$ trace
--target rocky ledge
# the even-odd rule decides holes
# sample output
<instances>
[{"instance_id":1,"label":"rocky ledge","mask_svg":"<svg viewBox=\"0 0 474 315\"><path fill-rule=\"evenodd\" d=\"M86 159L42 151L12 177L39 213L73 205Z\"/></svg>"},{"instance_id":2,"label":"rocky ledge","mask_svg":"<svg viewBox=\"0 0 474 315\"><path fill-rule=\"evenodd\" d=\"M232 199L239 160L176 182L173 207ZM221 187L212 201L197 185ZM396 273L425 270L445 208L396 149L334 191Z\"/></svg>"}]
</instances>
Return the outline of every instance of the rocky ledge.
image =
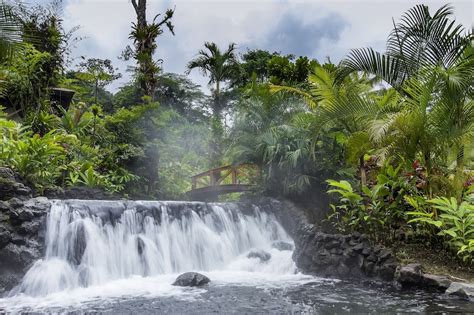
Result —
<instances>
[{"instance_id":1,"label":"rocky ledge","mask_svg":"<svg viewBox=\"0 0 474 315\"><path fill-rule=\"evenodd\" d=\"M301 272L325 277L333 277L341 279L373 279L390 281L394 279L397 263L390 250L377 246L373 246L364 235L357 233L348 235L323 233L318 231L317 227L309 223L303 211L290 202L266 198L255 201L263 210L275 214L278 220L293 238L295 243L293 258L297 266Z\"/></svg>"},{"instance_id":2,"label":"rocky ledge","mask_svg":"<svg viewBox=\"0 0 474 315\"><path fill-rule=\"evenodd\" d=\"M409 264L404 266L399 266L395 274L395 280L400 284L402 288L416 288L445 293L450 296L455 296L464 299L474 301L474 284L455 281L449 277L424 273L420 264Z\"/></svg>"},{"instance_id":3,"label":"rocky ledge","mask_svg":"<svg viewBox=\"0 0 474 315\"><path fill-rule=\"evenodd\" d=\"M44 248L45 227L46 215L50 208L50 204L47 198L42 197L32 198L31 189L24 185L11 170L4 168L0 168L0 294L11 289L20 281L24 274L35 261L43 256Z\"/></svg>"}]
</instances>

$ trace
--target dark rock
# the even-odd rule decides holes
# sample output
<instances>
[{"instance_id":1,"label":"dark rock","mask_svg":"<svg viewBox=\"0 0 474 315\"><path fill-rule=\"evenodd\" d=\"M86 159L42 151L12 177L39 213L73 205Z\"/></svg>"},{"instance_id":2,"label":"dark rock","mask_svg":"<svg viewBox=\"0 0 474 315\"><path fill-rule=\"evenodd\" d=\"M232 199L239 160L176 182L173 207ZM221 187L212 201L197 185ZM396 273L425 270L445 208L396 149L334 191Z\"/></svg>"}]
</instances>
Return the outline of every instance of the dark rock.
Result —
<instances>
[{"instance_id":1,"label":"dark rock","mask_svg":"<svg viewBox=\"0 0 474 315\"><path fill-rule=\"evenodd\" d=\"M324 246L325 248L329 250L329 249L340 248L341 246L341 241L339 240L332 240L334 241L327 242Z\"/></svg>"},{"instance_id":2,"label":"dark rock","mask_svg":"<svg viewBox=\"0 0 474 315\"><path fill-rule=\"evenodd\" d=\"M427 287L441 292L445 292L447 288L451 285L452 281L448 278L444 276L435 275L429 274L423 274L423 279L422 284Z\"/></svg>"},{"instance_id":3,"label":"dark rock","mask_svg":"<svg viewBox=\"0 0 474 315\"><path fill-rule=\"evenodd\" d=\"M445 292L447 295L454 296L467 300L474 301L474 284L470 284L457 282L452 282Z\"/></svg>"},{"instance_id":4,"label":"dark rock","mask_svg":"<svg viewBox=\"0 0 474 315\"><path fill-rule=\"evenodd\" d=\"M145 247L145 244L142 238L138 236L137 239L137 250L139 255L142 255L143 252Z\"/></svg>"},{"instance_id":5,"label":"dark rock","mask_svg":"<svg viewBox=\"0 0 474 315\"><path fill-rule=\"evenodd\" d=\"M337 268L337 272L340 277L345 278L350 276L350 269L346 265L342 263Z\"/></svg>"},{"instance_id":6,"label":"dark rock","mask_svg":"<svg viewBox=\"0 0 474 315\"><path fill-rule=\"evenodd\" d=\"M271 259L271 254L266 252L262 250L252 250L248 253L247 258L256 258L260 259L260 262L266 262Z\"/></svg>"},{"instance_id":7,"label":"dark rock","mask_svg":"<svg viewBox=\"0 0 474 315\"><path fill-rule=\"evenodd\" d=\"M357 232L346 235L322 233L319 227L309 223L304 211L288 201L278 201L273 199L263 198L253 204L258 204L260 209L273 214L294 240L293 260L301 272L321 276L358 279L371 278L390 281L393 279L397 264L391 252L380 246L372 246L366 235Z\"/></svg>"},{"instance_id":8,"label":"dark rock","mask_svg":"<svg viewBox=\"0 0 474 315\"><path fill-rule=\"evenodd\" d=\"M49 198L60 199L73 199L96 200L113 200L121 198L98 188L85 187L81 186L77 186L75 187L71 187L64 190L62 189L50 190L45 192L45 196Z\"/></svg>"},{"instance_id":9,"label":"dark rock","mask_svg":"<svg viewBox=\"0 0 474 315\"><path fill-rule=\"evenodd\" d=\"M20 236L21 235L14 234L11 239L11 243L12 243L16 245L26 245L27 243L26 239L25 238Z\"/></svg>"},{"instance_id":10,"label":"dark rock","mask_svg":"<svg viewBox=\"0 0 474 315\"><path fill-rule=\"evenodd\" d=\"M5 212L10 210L10 207L8 202L1 200L0 201L0 212Z\"/></svg>"},{"instance_id":11,"label":"dark rock","mask_svg":"<svg viewBox=\"0 0 474 315\"><path fill-rule=\"evenodd\" d=\"M422 269L420 264L409 264L404 266L400 266L396 271L395 276L395 280L399 282L402 286L407 286L420 285L422 282L423 276Z\"/></svg>"},{"instance_id":12,"label":"dark rock","mask_svg":"<svg viewBox=\"0 0 474 315\"><path fill-rule=\"evenodd\" d=\"M8 200L14 197L18 197L22 199L26 198L31 197L31 189L20 181L18 176L10 168L0 167L0 200Z\"/></svg>"},{"instance_id":13,"label":"dark rock","mask_svg":"<svg viewBox=\"0 0 474 315\"><path fill-rule=\"evenodd\" d=\"M32 235L38 233L38 232L41 227L41 222L37 221L31 221L27 222L23 222L19 228L18 229L18 233L22 235Z\"/></svg>"},{"instance_id":14,"label":"dark rock","mask_svg":"<svg viewBox=\"0 0 474 315\"><path fill-rule=\"evenodd\" d=\"M294 248L294 246L290 243L282 241L277 241L272 243L272 247L277 249L281 251L292 251Z\"/></svg>"},{"instance_id":15,"label":"dark rock","mask_svg":"<svg viewBox=\"0 0 474 315\"><path fill-rule=\"evenodd\" d=\"M68 260L75 265L79 265L81 263L85 250L87 246L87 241L85 228L82 222L75 225L72 230L70 236L71 239L68 254Z\"/></svg>"},{"instance_id":16,"label":"dark rock","mask_svg":"<svg viewBox=\"0 0 474 315\"><path fill-rule=\"evenodd\" d=\"M4 227L0 226L0 249L4 248L10 241L12 237L11 238L11 233L6 229Z\"/></svg>"},{"instance_id":17,"label":"dark rock","mask_svg":"<svg viewBox=\"0 0 474 315\"><path fill-rule=\"evenodd\" d=\"M24 204L24 202L18 198L14 197L8 201L8 202L11 208L16 209L22 207Z\"/></svg>"},{"instance_id":18,"label":"dark rock","mask_svg":"<svg viewBox=\"0 0 474 315\"><path fill-rule=\"evenodd\" d=\"M194 272L187 272L178 276L175 281L172 285L177 286L182 286L197 287L202 286L209 283L210 279L207 277L201 274Z\"/></svg>"},{"instance_id":19,"label":"dark rock","mask_svg":"<svg viewBox=\"0 0 474 315\"><path fill-rule=\"evenodd\" d=\"M9 168L4 167L0 167L0 178L8 179L12 181L15 181L15 174L13 170Z\"/></svg>"}]
</instances>

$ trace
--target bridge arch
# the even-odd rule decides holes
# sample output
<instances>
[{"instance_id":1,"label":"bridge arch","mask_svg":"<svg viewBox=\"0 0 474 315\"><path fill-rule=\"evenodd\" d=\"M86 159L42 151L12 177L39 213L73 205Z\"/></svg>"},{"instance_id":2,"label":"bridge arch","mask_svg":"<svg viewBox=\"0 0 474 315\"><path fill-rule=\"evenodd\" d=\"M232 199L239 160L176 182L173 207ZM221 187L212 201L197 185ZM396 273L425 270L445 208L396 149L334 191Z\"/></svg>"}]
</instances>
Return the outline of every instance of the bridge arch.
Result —
<instances>
[{"instance_id":1,"label":"bridge arch","mask_svg":"<svg viewBox=\"0 0 474 315\"><path fill-rule=\"evenodd\" d=\"M256 187L255 179L259 176L260 172L259 168L252 164L241 164L239 165L228 165L208 170L204 172L191 177L192 189L186 193L190 199L207 201L216 200L219 195L231 193L253 191Z\"/></svg>"}]
</instances>

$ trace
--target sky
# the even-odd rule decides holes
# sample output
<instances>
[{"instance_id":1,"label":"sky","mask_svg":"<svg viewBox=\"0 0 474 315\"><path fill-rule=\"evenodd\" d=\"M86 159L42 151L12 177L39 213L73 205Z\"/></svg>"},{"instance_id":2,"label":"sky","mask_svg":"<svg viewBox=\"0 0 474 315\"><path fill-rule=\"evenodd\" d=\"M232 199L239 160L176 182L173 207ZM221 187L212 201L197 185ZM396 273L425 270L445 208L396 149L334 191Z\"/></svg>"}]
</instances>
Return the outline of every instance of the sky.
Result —
<instances>
[{"instance_id":1,"label":"sky","mask_svg":"<svg viewBox=\"0 0 474 315\"><path fill-rule=\"evenodd\" d=\"M152 20L156 14L165 12L166 8L175 8L173 23L175 27L175 37L168 32L158 37L156 58L163 60L162 67L164 71L184 74L187 62L197 55L205 41L212 41L225 49L230 42L235 42L240 53L256 48L264 49L298 56L303 55L321 60L329 57L333 62L337 62L349 52L351 48L370 47L383 51L386 39L393 26L392 17L396 22L404 12L420 2L405 0L390 1L376 0L328 0L324 1L314 0L176 0L148 0L148 19ZM63 0L62 13L65 29L70 29L76 26L80 27L76 34L84 38L73 47L73 56L78 57L110 59L124 77L111 85L108 90L115 91L129 79L126 69L134 62L124 62L117 58L126 45L132 44L128 37L132 21L137 19L130 0ZM457 0L448 2L454 6L455 18L467 28L472 28L474 24L474 0ZM188 76L195 82L203 86L203 90L208 92L206 79L198 71L194 71ZM447 2L441 1L424 1L430 8L432 12ZM48 0L30 0L30 3L47 3Z\"/></svg>"}]
</instances>

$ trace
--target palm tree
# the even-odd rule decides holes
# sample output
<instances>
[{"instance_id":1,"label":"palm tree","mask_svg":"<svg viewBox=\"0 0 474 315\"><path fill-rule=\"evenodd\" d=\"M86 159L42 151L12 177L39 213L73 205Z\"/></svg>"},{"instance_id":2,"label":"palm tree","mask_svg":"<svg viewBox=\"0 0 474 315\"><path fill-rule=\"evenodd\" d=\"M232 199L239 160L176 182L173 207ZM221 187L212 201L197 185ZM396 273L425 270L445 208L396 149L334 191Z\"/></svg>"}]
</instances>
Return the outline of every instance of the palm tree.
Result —
<instances>
[{"instance_id":1,"label":"palm tree","mask_svg":"<svg viewBox=\"0 0 474 315\"><path fill-rule=\"evenodd\" d=\"M222 52L216 44L211 42L206 42L204 45L207 50L200 50L197 57L189 62L187 66L187 71L188 75L194 69L199 69L203 75L209 77L208 83L212 88L213 103L212 101L213 121L212 128L213 138L210 145L211 155L211 164L218 164L222 156L221 149L221 144L223 136L222 117L222 112L226 105L223 96L221 84L231 81L236 76L237 64L236 47L234 43L229 44L227 50Z\"/></svg>"},{"instance_id":2,"label":"palm tree","mask_svg":"<svg viewBox=\"0 0 474 315\"><path fill-rule=\"evenodd\" d=\"M472 45L473 35L469 33L464 35L465 31L462 25L456 25L454 20L449 20L453 13L453 8L449 5L444 5L431 16L427 5L417 5L406 12L401 18L401 22L394 24L394 28L389 35L385 53L379 53L370 48L365 48L352 50L348 57L341 64L340 78L355 71L362 71L372 74L385 81L395 88L399 88L405 80L418 74L421 69L434 66L449 69L458 65L466 47Z\"/></svg>"},{"instance_id":3,"label":"palm tree","mask_svg":"<svg viewBox=\"0 0 474 315\"><path fill-rule=\"evenodd\" d=\"M14 51L22 41L22 29L21 21L14 11L12 7L7 4L2 2L0 5L0 62L5 62L9 60L13 54Z\"/></svg>"}]
</instances>

